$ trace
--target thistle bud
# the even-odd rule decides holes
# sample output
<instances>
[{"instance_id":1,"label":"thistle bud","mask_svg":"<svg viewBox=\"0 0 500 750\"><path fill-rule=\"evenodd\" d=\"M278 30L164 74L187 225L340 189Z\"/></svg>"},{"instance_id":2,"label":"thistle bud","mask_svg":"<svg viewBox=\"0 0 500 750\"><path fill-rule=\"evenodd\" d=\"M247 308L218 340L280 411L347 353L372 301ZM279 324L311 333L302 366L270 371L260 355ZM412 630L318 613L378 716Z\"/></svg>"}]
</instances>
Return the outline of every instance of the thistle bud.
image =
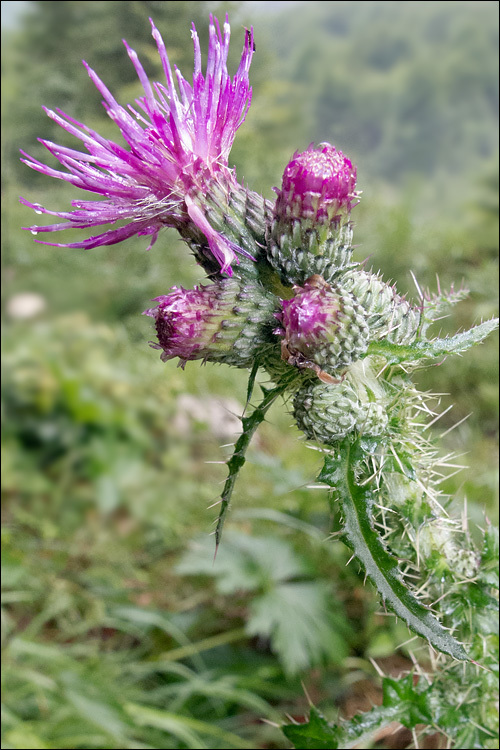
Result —
<instances>
[{"instance_id":1,"label":"thistle bud","mask_svg":"<svg viewBox=\"0 0 500 750\"><path fill-rule=\"evenodd\" d=\"M364 402L360 401L359 395L351 383L346 380L340 383L328 385L321 383L308 384L302 387L296 394L294 400L294 415L298 426L308 438L329 445L333 444L353 433L357 433L373 437L382 435L386 431L388 420L385 410L381 404Z\"/></svg>"},{"instance_id":2,"label":"thistle bud","mask_svg":"<svg viewBox=\"0 0 500 750\"><path fill-rule=\"evenodd\" d=\"M305 434L307 438L329 445L341 440L354 431L359 412L358 399L354 389L346 382L330 385L319 383L305 385L296 394L294 400L294 416L298 426Z\"/></svg>"},{"instance_id":3,"label":"thistle bud","mask_svg":"<svg viewBox=\"0 0 500 750\"><path fill-rule=\"evenodd\" d=\"M294 286L295 296L290 300L282 301L283 312L280 316L282 327L276 331L283 336L283 358L300 367L319 368L320 373L332 374L359 358L367 349L369 332L362 310L353 295L337 286L330 286L319 276L312 276L305 282L303 287Z\"/></svg>"},{"instance_id":4,"label":"thistle bud","mask_svg":"<svg viewBox=\"0 0 500 750\"><path fill-rule=\"evenodd\" d=\"M372 437L380 437L386 432L388 424L388 417L385 409L382 404L374 402L364 403L360 402L355 428L360 433Z\"/></svg>"},{"instance_id":5,"label":"thistle bud","mask_svg":"<svg viewBox=\"0 0 500 750\"><path fill-rule=\"evenodd\" d=\"M337 271L349 265L352 256L350 217L351 208L359 202L356 190L356 169L348 158L330 144L325 143L315 150L312 145L302 153L296 153L284 172L281 190L277 190L271 241L268 252L268 260L280 274L283 281L290 284L300 282L314 274L319 274L329 281L334 277Z\"/></svg>"},{"instance_id":6,"label":"thistle bud","mask_svg":"<svg viewBox=\"0 0 500 750\"><path fill-rule=\"evenodd\" d=\"M409 302L395 292L394 287L386 283L376 274L350 269L342 277L342 286L354 295L365 312L368 325L372 335L376 338L386 338L393 343L404 344L411 342L415 338L420 322L420 312L411 306Z\"/></svg>"},{"instance_id":7,"label":"thistle bud","mask_svg":"<svg viewBox=\"0 0 500 750\"><path fill-rule=\"evenodd\" d=\"M253 281L259 277L258 260L265 256L266 230L272 215L272 203L258 194L240 186L234 179L229 178L220 184L217 180L210 181L198 192L192 191L188 199L190 214L193 221L184 225L179 225L178 230L192 250L196 259L211 279L220 278L224 275L230 276L235 272L238 277Z\"/></svg>"},{"instance_id":8,"label":"thistle bud","mask_svg":"<svg viewBox=\"0 0 500 750\"><path fill-rule=\"evenodd\" d=\"M222 362L239 367L250 367L265 345L269 345L274 317L275 303L257 284L243 285L234 279L225 279L210 285L195 287L192 291L174 287L169 294L155 298L159 305L144 312L155 320L158 343L152 343L153 348L162 349L161 360L166 361L178 356L182 367L187 361L200 359L204 361Z\"/></svg>"},{"instance_id":9,"label":"thistle bud","mask_svg":"<svg viewBox=\"0 0 500 750\"><path fill-rule=\"evenodd\" d=\"M476 552L465 544L457 545L457 529L452 522L447 523L442 518L430 520L419 529L419 545L423 557L429 559L429 563L441 574L447 569L452 570L457 577L472 578L476 575L480 561Z\"/></svg>"}]
</instances>

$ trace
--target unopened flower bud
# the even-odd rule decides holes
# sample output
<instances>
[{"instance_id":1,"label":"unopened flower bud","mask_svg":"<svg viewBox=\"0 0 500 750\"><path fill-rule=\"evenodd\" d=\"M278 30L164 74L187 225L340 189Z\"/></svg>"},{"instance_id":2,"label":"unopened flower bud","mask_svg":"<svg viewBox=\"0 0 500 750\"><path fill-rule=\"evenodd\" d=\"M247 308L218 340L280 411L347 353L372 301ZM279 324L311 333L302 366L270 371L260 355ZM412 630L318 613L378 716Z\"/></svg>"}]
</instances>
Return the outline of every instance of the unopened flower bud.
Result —
<instances>
[{"instance_id":1,"label":"unopened flower bud","mask_svg":"<svg viewBox=\"0 0 500 750\"><path fill-rule=\"evenodd\" d=\"M410 343L416 336L420 322L420 312L396 292L394 287L384 282L378 275L360 270L349 269L342 277L342 286L354 295L365 312L367 321L371 334L375 338L386 338L393 343L402 344Z\"/></svg>"},{"instance_id":2,"label":"unopened flower bud","mask_svg":"<svg viewBox=\"0 0 500 750\"><path fill-rule=\"evenodd\" d=\"M337 286L330 286L319 276L313 276L305 282L303 287L294 287L295 295L292 299L282 301L283 312L279 317L283 326L276 332L283 336L283 358L299 367L318 368L318 374L332 374L354 362L366 351L368 344L368 329L362 310L353 295Z\"/></svg>"},{"instance_id":3,"label":"unopened flower bud","mask_svg":"<svg viewBox=\"0 0 500 750\"><path fill-rule=\"evenodd\" d=\"M352 207L358 203L358 194L356 190L356 170L351 161L333 146L326 143L315 149L312 145L303 153L296 153L284 172L281 189L277 191L271 242L268 253L269 261L281 275L283 281L290 284L302 281L316 273L328 280L332 279L338 270L350 264L352 252L351 242L352 234L349 220Z\"/></svg>"},{"instance_id":4,"label":"unopened flower bud","mask_svg":"<svg viewBox=\"0 0 500 750\"><path fill-rule=\"evenodd\" d=\"M158 343L151 344L154 348L162 349L161 359L165 361L177 357L183 367L187 361L200 359L204 361L222 362L239 367L250 367L263 348L269 342L274 318L275 301L254 284L243 285L234 279L225 279L209 285L196 287L192 291L174 287L169 294L156 298L158 305L144 312L155 320Z\"/></svg>"},{"instance_id":5,"label":"unopened flower bud","mask_svg":"<svg viewBox=\"0 0 500 750\"><path fill-rule=\"evenodd\" d=\"M354 431L358 414L358 400L355 391L346 383L330 385L318 383L305 385L296 394L294 400L294 416L298 426L308 438L324 444L332 444L342 439Z\"/></svg>"},{"instance_id":6,"label":"unopened flower bud","mask_svg":"<svg viewBox=\"0 0 500 750\"><path fill-rule=\"evenodd\" d=\"M447 569L452 570L455 575L465 578L472 578L476 575L479 564L479 560L475 551L464 544L457 544L457 529L451 522L447 523L440 519L434 519L423 525L419 531L419 548L422 556L429 559L436 570L441 574Z\"/></svg>"},{"instance_id":7,"label":"unopened flower bud","mask_svg":"<svg viewBox=\"0 0 500 750\"><path fill-rule=\"evenodd\" d=\"M382 404L374 402L362 403L361 401L356 421L356 430L360 433L372 437L377 437L382 436L386 432L388 424L388 417L385 409Z\"/></svg>"},{"instance_id":8,"label":"unopened flower bud","mask_svg":"<svg viewBox=\"0 0 500 750\"><path fill-rule=\"evenodd\" d=\"M294 400L294 415L298 426L308 438L327 445L332 445L351 434L356 433L374 437L383 435L387 427L388 419L382 404L362 402L352 383L346 380L336 384L310 383L303 386L296 394Z\"/></svg>"},{"instance_id":9,"label":"unopened flower bud","mask_svg":"<svg viewBox=\"0 0 500 750\"><path fill-rule=\"evenodd\" d=\"M192 191L187 201L193 222L177 227L180 233L192 250L197 261L211 278L220 278L224 275L231 276L234 270L239 278L256 280L259 274L258 261L265 254L266 230L271 220L272 212L272 203L258 194L239 185L231 175L223 183L216 180L208 181L202 190ZM227 263L223 265L222 258L231 259L232 267Z\"/></svg>"},{"instance_id":10,"label":"unopened flower bud","mask_svg":"<svg viewBox=\"0 0 500 750\"><path fill-rule=\"evenodd\" d=\"M285 169L275 208L275 215L278 220L299 219L310 219L317 224L339 223L342 217L349 214L353 205L357 202L356 183L356 170L351 161L333 146L325 142L317 150L311 146L303 153L296 153Z\"/></svg>"}]
</instances>

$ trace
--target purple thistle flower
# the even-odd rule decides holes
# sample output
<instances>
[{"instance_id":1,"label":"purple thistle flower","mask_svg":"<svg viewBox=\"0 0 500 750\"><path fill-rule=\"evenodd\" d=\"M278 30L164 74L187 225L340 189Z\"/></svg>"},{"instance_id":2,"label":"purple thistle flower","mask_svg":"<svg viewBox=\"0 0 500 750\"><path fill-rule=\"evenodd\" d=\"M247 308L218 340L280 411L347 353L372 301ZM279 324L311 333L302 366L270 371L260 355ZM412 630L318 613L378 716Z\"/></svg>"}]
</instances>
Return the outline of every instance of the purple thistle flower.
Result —
<instances>
[{"instance_id":1,"label":"purple thistle flower","mask_svg":"<svg viewBox=\"0 0 500 750\"><path fill-rule=\"evenodd\" d=\"M356 190L356 170L351 161L333 146L324 142L316 150L312 144L302 153L296 152L284 171L281 190L276 190L278 196L275 209L275 217L286 221L291 218L312 220L316 223L330 223L339 221L342 214L349 214L352 208L358 201L358 194Z\"/></svg>"},{"instance_id":2,"label":"purple thistle flower","mask_svg":"<svg viewBox=\"0 0 500 750\"><path fill-rule=\"evenodd\" d=\"M235 260L235 245L213 229L195 200L196 196L207 192L215 182L226 187L236 184L234 173L228 166L228 158L236 131L244 120L251 101L248 73L253 53L253 31L247 32L240 63L236 74L232 79L227 70L230 30L227 15L222 34L217 20L210 16L209 41L206 75L202 74L199 38L193 24L194 69L192 86L175 68L178 91L162 37L152 22L152 35L156 42L167 84L151 84L135 52L124 43L144 90L144 95L136 101L139 111L129 105L127 109L119 105L95 72L84 62L90 77L102 95L108 116L116 123L126 143L125 147L103 137L93 130L60 111L45 110L50 117L68 132L82 141L88 153L82 152L39 139L66 171L52 168L22 152L28 158L21 160L34 170L106 197L103 201L74 201L70 212L52 211L21 198L21 202L38 212L56 216L65 222L42 226L35 225L27 228L34 234L73 228L88 228L123 221L122 226L74 243L42 243L61 247L84 248L115 244L135 235L151 235L149 249L156 240L160 229L164 226L178 228L193 225L205 235L211 251L225 273L231 274L230 264Z\"/></svg>"}]
</instances>

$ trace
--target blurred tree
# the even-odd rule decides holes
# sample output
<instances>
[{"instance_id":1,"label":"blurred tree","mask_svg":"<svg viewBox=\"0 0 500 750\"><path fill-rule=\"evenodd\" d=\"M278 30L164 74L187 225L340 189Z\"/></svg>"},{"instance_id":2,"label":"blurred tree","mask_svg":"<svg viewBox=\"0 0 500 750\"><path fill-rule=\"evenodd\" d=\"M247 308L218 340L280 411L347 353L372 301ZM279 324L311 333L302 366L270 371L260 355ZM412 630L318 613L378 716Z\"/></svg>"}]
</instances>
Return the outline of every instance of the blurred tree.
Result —
<instances>
[{"instance_id":1,"label":"blurred tree","mask_svg":"<svg viewBox=\"0 0 500 750\"><path fill-rule=\"evenodd\" d=\"M352 156L374 177L397 182L412 173L429 176L442 169L460 175L495 155L498 119L497 68L497 2L477 2L382 2L345 2L293 3L295 12L281 15L275 22L273 37L284 65L285 78L304 86L301 116L306 112L309 140L333 142Z\"/></svg>"},{"instance_id":2,"label":"blurred tree","mask_svg":"<svg viewBox=\"0 0 500 750\"><path fill-rule=\"evenodd\" d=\"M25 15L21 29L6 36L3 52L3 68L6 87L3 93L5 138L4 155L8 160L9 167L23 183L30 183L39 178L18 162L18 148L23 147L35 155L46 152L34 145L39 137L74 143L61 129L46 117L41 107L59 108L86 123L96 118L106 118L100 96L81 62L84 58L117 97L130 86L130 101L139 93L136 70L127 58L122 39L126 39L130 46L136 50L147 73L154 80L163 80L161 63L151 36L149 17L153 18L165 39L172 60L184 71L191 71L193 56L189 33L192 21L196 24L202 47L206 49L208 38L207 18L209 10L222 17L232 4L220 8L219 3L171 1L167 3L150 0L86 2L79 0L37 0Z\"/></svg>"}]
</instances>

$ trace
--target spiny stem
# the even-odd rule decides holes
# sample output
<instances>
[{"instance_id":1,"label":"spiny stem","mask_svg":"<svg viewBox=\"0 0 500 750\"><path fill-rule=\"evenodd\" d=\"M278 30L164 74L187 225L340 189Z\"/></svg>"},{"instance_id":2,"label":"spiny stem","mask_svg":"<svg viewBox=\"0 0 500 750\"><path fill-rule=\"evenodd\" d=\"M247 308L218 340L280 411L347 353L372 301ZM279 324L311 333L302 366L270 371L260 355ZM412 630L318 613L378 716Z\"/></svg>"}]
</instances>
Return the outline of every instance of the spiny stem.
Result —
<instances>
[{"instance_id":1,"label":"spiny stem","mask_svg":"<svg viewBox=\"0 0 500 750\"><path fill-rule=\"evenodd\" d=\"M351 444L347 439L340 446L336 456L327 455L318 479L333 488L342 507L345 539L375 585L385 603L397 616L402 618L411 630L427 639L431 645L459 660L469 660L464 649L443 627L431 613L411 592L404 583L395 558L387 551L373 527L371 508L373 501L372 493L365 487L358 485L355 478L355 465L358 443Z\"/></svg>"},{"instance_id":2,"label":"spiny stem","mask_svg":"<svg viewBox=\"0 0 500 750\"><path fill-rule=\"evenodd\" d=\"M264 396L260 404L255 407L251 415L247 417L243 416L242 421L243 430L235 445L234 451L227 464L229 473L221 495L221 505L215 532L216 553L221 540L222 530L229 507L232 494L237 477L246 460L245 455L254 434L259 426L265 418L267 412L279 396L283 394L290 386L287 380L272 389L266 389L261 386ZM248 392L248 400L250 398L256 373L254 368L250 376Z\"/></svg>"}]
</instances>

